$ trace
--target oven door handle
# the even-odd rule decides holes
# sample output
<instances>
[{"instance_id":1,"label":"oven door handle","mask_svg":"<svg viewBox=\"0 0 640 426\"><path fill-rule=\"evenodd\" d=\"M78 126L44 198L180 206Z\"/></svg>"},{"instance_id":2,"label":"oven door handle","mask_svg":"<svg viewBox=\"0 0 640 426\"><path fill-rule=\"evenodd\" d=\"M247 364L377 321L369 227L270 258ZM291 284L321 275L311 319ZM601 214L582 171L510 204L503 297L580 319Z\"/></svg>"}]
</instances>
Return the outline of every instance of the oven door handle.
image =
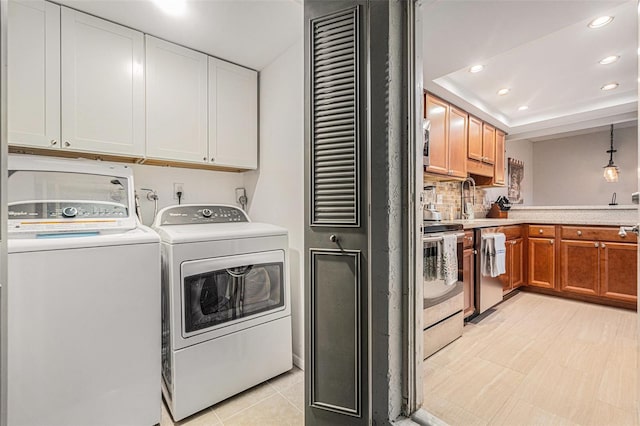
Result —
<instances>
[{"instance_id":1,"label":"oven door handle","mask_svg":"<svg viewBox=\"0 0 640 426\"><path fill-rule=\"evenodd\" d=\"M438 236L427 237L423 237L423 242L435 242L443 240L443 235L436 235ZM455 236L457 238L461 238L465 236L465 233L463 232L461 233L456 233Z\"/></svg>"}]
</instances>

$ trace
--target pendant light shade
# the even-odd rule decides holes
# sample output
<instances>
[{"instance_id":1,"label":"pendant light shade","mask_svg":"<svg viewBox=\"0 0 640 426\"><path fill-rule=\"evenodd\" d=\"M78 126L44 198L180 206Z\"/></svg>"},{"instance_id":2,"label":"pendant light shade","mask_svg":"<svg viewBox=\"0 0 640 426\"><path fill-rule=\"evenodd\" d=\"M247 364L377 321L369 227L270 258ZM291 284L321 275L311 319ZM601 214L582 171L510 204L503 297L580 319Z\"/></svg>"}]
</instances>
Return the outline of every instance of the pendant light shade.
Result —
<instances>
[{"instance_id":1,"label":"pendant light shade","mask_svg":"<svg viewBox=\"0 0 640 426\"><path fill-rule=\"evenodd\" d=\"M614 127L612 123L610 133L610 149L606 152L610 154L610 158L608 164L604 168L604 177L607 182L617 182L619 177L619 171L618 167L614 164L613 159L613 153L618 152L613 147L613 129Z\"/></svg>"}]
</instances>

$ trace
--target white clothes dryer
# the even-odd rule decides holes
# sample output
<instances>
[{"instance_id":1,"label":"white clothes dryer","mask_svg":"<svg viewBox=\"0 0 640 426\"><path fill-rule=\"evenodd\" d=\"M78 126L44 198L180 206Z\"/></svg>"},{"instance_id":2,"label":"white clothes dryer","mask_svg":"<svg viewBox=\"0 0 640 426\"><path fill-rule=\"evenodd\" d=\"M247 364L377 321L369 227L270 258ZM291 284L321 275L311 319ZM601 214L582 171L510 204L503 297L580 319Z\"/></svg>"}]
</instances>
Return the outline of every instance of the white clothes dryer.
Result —
<instances>
[{"instance_id":1,"label":"white clothes dryer","mask_svg":"<svg viewBox=\"0 0 640 426\"><path fill-rule=\"evenodd\" d=\"M163 392L173 418L177 421L286 371L292 368L290 290L288 272L288 235L285 229L270 224L252 223L242 209L225 205L180 205L166 208L159 212L153 226L161 237L162 267L162 358Z\"/></svg>"},{"instance_id":2,"label":"white clothes dryer","mask_svg":"<svg viewBox=\"0 0 640 426\"><path fill-rule=\"evenodd\" d=\"M150 229L139 224L134 213L133 173L129 167L86 160L68 160L26 156L10 156L8 160L9 177L8 182L8 385L7 412L9 425L33 426L104 425L158 425L161 416L160 365L160 248L158 235Z\"/></svg>"}]
</instances>

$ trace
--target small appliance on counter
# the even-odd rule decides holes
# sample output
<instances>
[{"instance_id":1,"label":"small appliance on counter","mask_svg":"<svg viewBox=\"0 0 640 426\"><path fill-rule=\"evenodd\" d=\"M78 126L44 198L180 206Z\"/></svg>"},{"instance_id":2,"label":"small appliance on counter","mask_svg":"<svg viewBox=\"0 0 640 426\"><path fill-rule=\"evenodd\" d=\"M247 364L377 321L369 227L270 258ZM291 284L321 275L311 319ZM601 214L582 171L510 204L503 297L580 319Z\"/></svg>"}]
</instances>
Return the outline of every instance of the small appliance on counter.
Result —
<instances>
[{"instance_id":1,"label":"small appliance on counter","mask_svg":"<svg viewBox=\"0 0 640 426\"><path fill-rule=\"evenodd\" d=\"M435 200L436 196L434 186L426 186L425 189L425 206L423 212L423 221L442 221L442 214L436 208Z\"/></svg>"},{"instance_id":2,"label":"small appliance on counter","mask_svg":"<svg viewBox=\"0 0 640 426\"><path fill-rule=\"evenodd\" d=\"M495 203L492 204L491 208L487 214L487 218L508 218L508 211L511 207L511 203L506 196L499 196Z\"/></svg>"}]
</instances>

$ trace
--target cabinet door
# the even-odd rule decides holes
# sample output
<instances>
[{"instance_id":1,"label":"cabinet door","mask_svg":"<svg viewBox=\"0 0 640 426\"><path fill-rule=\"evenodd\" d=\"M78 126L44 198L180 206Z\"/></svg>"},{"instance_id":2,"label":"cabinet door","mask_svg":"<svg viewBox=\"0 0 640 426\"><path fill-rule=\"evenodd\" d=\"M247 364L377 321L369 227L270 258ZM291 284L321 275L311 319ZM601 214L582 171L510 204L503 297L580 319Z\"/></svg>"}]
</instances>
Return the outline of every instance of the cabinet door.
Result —
<instances>
[{"instance_id":1,"label":"cabinet door","mask_svg":"<svg viewBox=\"0 0 640 426\"><path fill-rule=\"evenodd\" d=\"M82 151L138 156L143 156L145 139L144 130L144 44L143 33L62 7L62 130L63 148Z\"/></svg>"},{"instance_id":2,"label":"cabinet door","mask_svg":"<svg viewBox=\"0 0 640 426\"><path fill-rule=\"evenodd\" d=\"M637 299L637 268L636 264L637 254L637 244L613 243L606 243L600 243L600 295L609 299L633 302L635 303Z\"/></svg>"},{"instance_id":3,"label":"cabinet door","mask_svg":"<svg viewBox=\"0 0 640 426\"><path fill-rule=\"evenodd\" d=\"M472 116L469 116L468 125L468 158L480 161L482 161L483 157L482 141L483 135L483 125L482 121Z\"/></svg>"},{"instance_id":4,"label":"cabinet door","mask_svg":"<svg viewBox=\"0 0 640 426\"><path fill-rule=\"evenodd\" d=\"M594 295L598 295L599 269L599 253L598 249L599 243L594 241L584 241L562 240L560 248L560 286L562 291L579 294Z\"/></svg>"},{"instance_id":5,"label":"cabinet door","mask_svg":"<svg viewBox=\"0 0 640 426\"><path fill-rule=\"evenodd\" d=\"M475 258L473 249L468 249L463 251L463 281L464 303L464 316L466 317L474 313L475 309L474 284L475 274Z\"/></svg>"},{"instance_id":6,"label":"cabinet door","mask_svg":"<svg viewBox=\"0 0 640 426\"><path fill-rule=\"evenodd\" d=\"M467 113L452 106L451 105L449 119L449 145L448 160L449 174L452 176L465 178L467 174L467 125L468 117Z\"/></svg>"},{"instance_id":7,"label":"cabinet door","mask_svg":"<svg viewBox=\"0 0 640 426\"><path fill-rule=\"evenodd\" d=\"M208 80L209 94L208 98L209 154L209 161L217 165L250 169L257 169L257 123L258 119L257 96L257 72L233 64L210 57L208 69L209 76Z\"/></svg>"},{"instance_id":8,"label":"cabinet door","mask_svg":"<svg viewBox=\"0 0 640 426\"><path fill-rule=\"evenodd\" d=\"M11 0L8 6L8 119L9 144L58 148L60 144L60 7L46 1L23 1Z\"/></svg>"},{"instance_id":9,"label":"cabinet door","mask_svg":"<svg viewBox=\"0 0 640 426\"><path fill-rule=\"evenodd\" d=\"M496 130L495 141L495 152L494 175L494 185L505 185L505 133L499 130Z\"/></svg>"},{"instance_id":10,"label":"cabinet door","mask_svg":"<svg viewBox=\"0 0 640 426\"><path fill-rule=\"evenodd\" d=\"M146 88L147 104L146 117L147 143L146 152L148 157L169 160L204 163L209 161L207 145L207 55L145 35L146 41Z\"/></svg>"},{"instance_id":11,"label":"cabinet door","mask_svg":"<svg viewBox=\"0 0 640 426\"><path fill-rule=\"evenodd\" d=\"M449 170L447 162L448 158L448 135L449 105L445 102L428 94L425 96L426 104L425 109L427 116L431 123L429 138L429 165L426 169L427 172L442 174L447 176Z\"/></svg>"},{"instance_id":12,"label":"cabinet door","mask_svg":"<svg viewBox=\"0 0 640 426\"><path fill-rule=\"evenodd\" d=\"M512 263L513 251L511 245L511 241L505 241L505 273L497 277L502 284L503 291L507 292L512 289L511 279Z\"/></svg>"},{"instance_id":13,"label":"cabinet door","mask_svg":"<svg viewBox=\"0 0 640 426\"><path fill-rule=\"evenodd\" d=\"M496 132L494 127L486 123L483 123L483 161L489 164L495 164L495 134Z\"/></svg>"},{"instance_id":14,"label":"cabinet door","mask_svg":"<svg viewBox=\"0 0 640 426\"><path fill-rule=\"evenodd\" d=\"M555 260L554 239L530 238L528 241L528 252L529 256L528 261L528 285L536 286L546 288L554 288L555 280Z\"/></svg>"},{"instance_id":15,"label":"cabinet door","mask_svg":"<svg viewBox=\"0 0 640 426\"><path fill-rule=\"evenodd\" d=\"M521 237L511 241L511 248L510 246L511 255L510 272L511 288L515 288L519 287L524 284L524 241Z\"/></svg>"}]
</instances>

